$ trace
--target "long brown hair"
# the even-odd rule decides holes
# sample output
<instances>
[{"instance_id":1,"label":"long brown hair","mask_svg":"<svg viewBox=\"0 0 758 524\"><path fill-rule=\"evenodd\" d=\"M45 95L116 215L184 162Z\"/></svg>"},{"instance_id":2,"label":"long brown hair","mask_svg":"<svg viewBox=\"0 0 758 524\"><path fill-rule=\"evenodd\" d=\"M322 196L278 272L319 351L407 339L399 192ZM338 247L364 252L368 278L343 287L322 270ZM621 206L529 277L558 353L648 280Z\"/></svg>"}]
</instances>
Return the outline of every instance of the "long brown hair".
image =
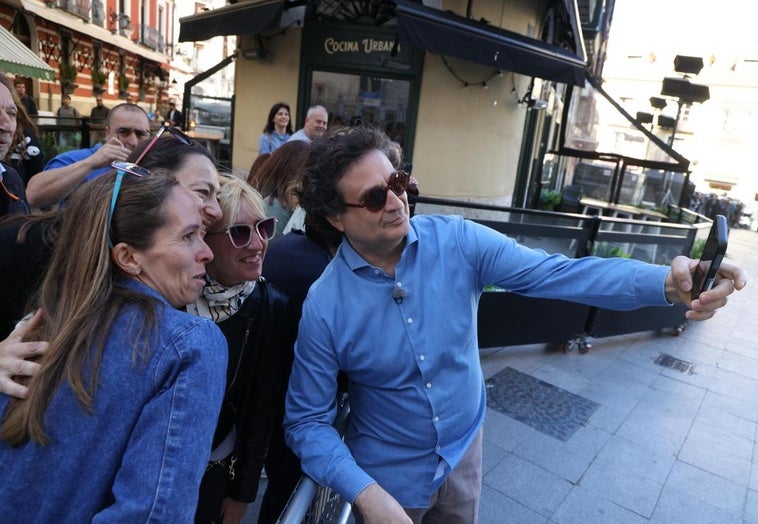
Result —
<instances>
[{"instance_id":1,"label":"long brown hair","mask_svg":"<svg viewBox=\"0 0 758 524\"><path fill-rule=\"evenodd\" d=\"M248 181L263 197L266 202L270 202L275 199L284 207L292 211L298 204L298 199L295 192L300 186L303 172L303 168L310 149L310 144L304 141L294 140L285 143L275 150L253 175Z\"/></svg>"},{"instance_id":2,"label":"long brown hair","mask_svg":"<svg viewBox=\"0 0 758 524\"><path fill-rule=\"evenodd\" d=\"M27 399L13 399L6 410L0 431L0 437L14 447L32 440L44 445L48 440L42 421L47 407L63 381L67 381L85 411L91 411L98 382L98 372L110 326L125 305L134 305L144 316L132 349L143 347L154 331L157 316L155 299L124 287L122 279L126 276L112 261L107 242L108 215L116 174L110 173L89 182L74 192L66 207L59 239L40 291L37 305L44 311L44 325L38 335L51 342L40 361L41 369L29 382L29 394ZM155 232L168 221L163 204L177 182L165 176L137 177L125 174L112 221L114 242L124 242L139 250L147 249L152 244Z\"/></svg>"}]
</instances>

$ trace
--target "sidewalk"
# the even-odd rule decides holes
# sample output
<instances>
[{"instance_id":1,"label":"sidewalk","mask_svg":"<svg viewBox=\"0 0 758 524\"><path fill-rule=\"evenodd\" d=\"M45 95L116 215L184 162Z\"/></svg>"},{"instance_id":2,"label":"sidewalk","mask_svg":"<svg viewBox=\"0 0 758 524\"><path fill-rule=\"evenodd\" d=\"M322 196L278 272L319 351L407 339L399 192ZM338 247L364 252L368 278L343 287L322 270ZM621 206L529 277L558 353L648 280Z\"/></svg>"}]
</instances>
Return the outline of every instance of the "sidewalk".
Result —
<instances>
[{"instance_id":1,"label":"sidewalk","mask_svg":"<svg viewBox=\"0 0 758 524\"><path fill-rule=\"evenodd\" d=\"M594 340L589 354L568 353L539 344L482 350L482 361L490 399L485 426L484 479L480 524L563 522L568 523L727 523L758 522L758 448L755 443L758 424L758 348L755 333L758 328L758 283L754 279L745 290L733 294L727 307L708 322L690 323L681 335L647 332ZM745 267L752 279L758 278L758 232L732 230L727 258ZM654 363L662 355L667 356L674 369Z\"/></svg>"}]
</instances>

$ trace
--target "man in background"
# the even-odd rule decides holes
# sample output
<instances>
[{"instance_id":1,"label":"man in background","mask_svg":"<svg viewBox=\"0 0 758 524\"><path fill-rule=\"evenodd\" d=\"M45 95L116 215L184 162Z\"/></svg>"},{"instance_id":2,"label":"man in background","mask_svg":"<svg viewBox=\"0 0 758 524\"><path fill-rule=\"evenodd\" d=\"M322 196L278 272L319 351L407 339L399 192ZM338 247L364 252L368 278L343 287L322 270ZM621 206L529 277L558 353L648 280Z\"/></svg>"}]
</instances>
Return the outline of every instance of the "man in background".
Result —
<instances>
[{"instance_id":1,"label":"man in background","mask_svg":"<svg viewBox=\"0 0 758 524\"><path fill-rule=\"evenodd\" d=\"M135 104L123 103L111 109L105 125L105 143L95 144L93 148L73 150L58 155L49 161L44 170L30 178L27 187L27 196L31 205L36 206L53 205L65 199L82 183L105 173L111 169L111 161L124 161L137 145L150 136L149 120L144 110Z\"/></svg>"},{"instance_id":2,"label":"man in background","mask_svg":"<svg viewBox=\"0 0 758 524\"><path fill-rule=\"evenodd\" d=\"M16 78L14 83L16 91L20 100L26 111L29 116L38 116L38 110L37 105L35 99L26 93L26 84L24 80L20 78Z\"/></svg>"},{"instance_id":3,"label":"man in background","mask_svg":"<svg viewBox=\"0 0 758 524\"><path fill-rule=\"evenodd\" d=\"M165 119L169 126L178 128L184 130L184 117L183 113L176 108L176 104L173 100L169 102L169 109L166 115L166 119Z\"/></svg>"},{"instance_id":4,"label":"man in background","mask_svg":"<svg viewBox=\"0 0 758 524\"><path fill-rule=\"evenodd\" d=\"M326 131L328 123L328 112L323 106L317 105L309 108L306 114L306 118L303 128L293 134L288 141L300 140L310 142L316 138L322 136Z\"/></svg>"},{"instance_id":5,"label":"man in background","mask_svg":"<svg viewBox=\"0 0 758 524\"><path fill-rule=\"evenodd\" d=\"M63 94L61 98L61 105L58 109L56 115L58 118L58 125L65 126L74 126L78 124L81 117L79 112L72 104L71 96L67 94ZM59 132L58 145L61 147L65 147L70 145L74 145L76 136L76 131L67 130Z\"/></svg>"},{"instance_id":6,"label":"man in background","mask_svg":"<svg viewBox=\"0 0 758 524\"><path fill-rule=\"evenodd\" d=\"M95 98L96 102L96 106L93 107L90 114L90 143L95 144L100 143L105 137L105 126L110 109L103 104L102 96L96 94Z\"/></svg>"}]
</instances>

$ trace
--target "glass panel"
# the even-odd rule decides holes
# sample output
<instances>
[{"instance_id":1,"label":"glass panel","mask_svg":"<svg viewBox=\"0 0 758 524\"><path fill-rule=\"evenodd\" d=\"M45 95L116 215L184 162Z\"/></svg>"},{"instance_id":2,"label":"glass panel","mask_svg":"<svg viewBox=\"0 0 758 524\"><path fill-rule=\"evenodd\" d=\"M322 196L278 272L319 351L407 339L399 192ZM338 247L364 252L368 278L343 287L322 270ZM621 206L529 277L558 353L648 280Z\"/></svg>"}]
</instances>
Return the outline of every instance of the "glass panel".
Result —
<instances>
[{"instance_id":1,"label":"glass panel","mask_svg":"<svg viewBox=\"0 0 758 524\"><path fill-rule=\"evenodd\" d=\"M410 81L364 75L314 71L312 76L311 97L310 105L322 105L328 110L330 120L329 125L354 125L362 123L369 123L384 130L392 140L396 141L404 148L406 117L410 88Z\"/></svg>"},{"instance_id":2,"label":"glass panel","mask_svg":"<svg viewBox=\"0 0 758 524\"><path fill-rule=\"evenodd\" d=\"M589 84L583 89L574 89L566 129L565 147L579 150L611 153L632 158L654 161L677 163L677 159L671 156L630 123L631 122L602 95Z\"/></svg>"}]
</instances>

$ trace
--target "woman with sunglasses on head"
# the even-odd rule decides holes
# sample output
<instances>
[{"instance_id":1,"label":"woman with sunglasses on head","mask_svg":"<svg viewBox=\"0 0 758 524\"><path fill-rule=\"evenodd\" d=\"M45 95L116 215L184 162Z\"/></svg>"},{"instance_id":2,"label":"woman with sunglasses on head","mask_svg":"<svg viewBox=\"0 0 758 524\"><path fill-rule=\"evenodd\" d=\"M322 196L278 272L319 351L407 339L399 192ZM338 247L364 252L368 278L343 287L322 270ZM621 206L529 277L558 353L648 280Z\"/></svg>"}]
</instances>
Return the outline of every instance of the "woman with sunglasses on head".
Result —
<instances>
[{"instance_id":1,"label":"woman with sunglasses on head","mask_svg":"<svg viewBox=\"0 0 758 524\"><path fill-rule=\"evenodd\" d=\"M162 127L151 139L142 143L131 153L126 161L135 163L150 170L157 168L170 170L170 176L174 177L181 186L197 195L202 200L202 207L201 212L206 225L221 218L221 210L218 202L219 180L215 157L202 145L194 141L180 130L169 127Z\"/></svg>"},{"instance_id":2,"label":"woman with sunglasses on head","mask_svg":"<svg viewBox=\"0 0 758 524\"><path fill-rule=\"evenodd\" d=\"M263 260L271 238L275 233L275 218L266 218L261 196L243 180L232 176L223 176L219 198L223 215L221 219L211 225L205 238L215 257L207 266L206 284L198 300L187 307L188 312L214 320L227 338L229 352L226 393L219 417L209 464L201 486L196 522L240 522L249 503L255 500L261 473L276 420L281 420L277 413L283 404L287 377L285 349L292 342L284 325L287 298L261 277Z\"/></svg>"},{"instance_id":3,"label":"woman with sunglasses on head","mask_svg":"<svg viewBox=\"0 0 758 524\"><path fill-rule=\"evenodd\" d=\"M198 199L167 175L131 167L100 177L76 191L68 202L56 247L36 302L45 318L39 334L50 345L39 361L39 370L28 384L28 398L19 401L0 394L0 412L4 412L0 429L0 520L4 522L189 522L192 518L224 389L225 341L215 324L185 313L179 309L196 300L204 284L205 265L214 256L203 240L204 228Z\"/></svg>"}]
</instances>

